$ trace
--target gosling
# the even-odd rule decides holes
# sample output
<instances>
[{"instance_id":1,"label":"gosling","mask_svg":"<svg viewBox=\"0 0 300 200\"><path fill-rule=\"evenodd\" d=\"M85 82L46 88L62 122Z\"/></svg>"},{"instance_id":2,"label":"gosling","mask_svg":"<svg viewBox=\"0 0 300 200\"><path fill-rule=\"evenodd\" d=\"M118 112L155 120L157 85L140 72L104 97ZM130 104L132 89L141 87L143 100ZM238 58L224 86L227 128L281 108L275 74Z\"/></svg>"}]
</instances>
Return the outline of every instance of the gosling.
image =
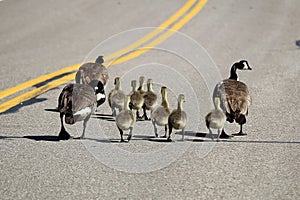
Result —
<instances>
[{"instance_id":1,"label":"gosling","mask_svg":"<svg viewBox=\"0 0 300 200\"><path fill-rule=\"evenodd\" d=\"M182 130L182 142L184 139L184 130L186 126L187 122L187 115L185 111L183 111L183 103L185 102L185 98L183 94L180 94L178 97L178 105L177 109L173 110L169 117L168 122L169 131L169 135L167 139L169 141L171 141L171 138L172 128Z\"/></svg>"},{"instance_id":2,"label":"gosling","mask_svg":"<svg viewBox=\"0 0 300 200\"><path fill-rule=\"evenodd\" d=\"M214 139L211 128L212 129L216 129L218 130L217 141L218 143L219 141L220 134L224 126L224 124L226 120L226 116L222 110L220 106L220 99L219 97L215 97L214 102L216 108L207 114L206 118L205 116L206 125L209 130L210 136L211 134L211 139L214 140Z\"/></svg>"},{"instance_id":3,"label":"gosling","mask_svg":"<svg viewBox=\"0 0 300 200\"><path fill-rule=\"evenodd\" d=\"M168 118L170 114L169 103L167 99L167 89L166 87L162 87L161 89L162 101L161 105L152 110L151 115L151 120L154 127L155 138L156 137L158 137L157 129L157 125L160 126L164 126L165 128L165 135L162 137L166 137L167 132Z\"/></svg>"},{"instance_id":4,"label":"gosling","mask_svg":"<svg viewBox=\"0 0 300 200\"><path fill-rule=\"evenodd\" d=\"M146 110L153 110L156 105L157 107L157 95L154 93L153 88L153 83L152 79L148 79L147 84L147 90L144 94L144 100L143 111L145 120L150 120L147 115Z\"/></svg>"},{"instance_id":5,"label":"gosling","mask_svg":"<svg viewBox=\"0 0 300 200\"><path fill-rule=\"evenodd\" d=\"M139 112L142 107L144 103L144 99L143 94L142 94L138 91L137 90L137 82L136 80L132 80L131 83L132 88L132 92L130 94L130 102L129 106L131 110L132 109L136 110L136 117L137 119L141 119L140 114L139 116Z\"/></svg>"},{"instance_id":6,"label":"gosling","mask_svg":"<svg viewBox=\"0 0 300 200\"><path fill-rule=\"evenodd\" d=\"M124 105L124 102L125 94L121 89L120 77L115 77L114 83L115 87L109 94L108 98L109 106L110 106L112 111L112 114L115 118L116 114L116 109L120 110L119 111L119 113L122 109Z\"/></svg>"},{"instance_id":7,"label":"gosling","mask_svg":"<svg viewBox=\"0 0 300 200\"><path fill-rule=\"evenodd\" d=\"M116 124L120 133L121 140L119 141L121 142L125 142L123 138L123 131L128 130L129 130L129 134L127 138L128 142L129 142L132 136L133 127L135 123L136 120L133 113L129 108L130 96L126 94L124 102L124 107L122 111L118 113L118 114L116 117Z\"/></svg>"}]
</instances>

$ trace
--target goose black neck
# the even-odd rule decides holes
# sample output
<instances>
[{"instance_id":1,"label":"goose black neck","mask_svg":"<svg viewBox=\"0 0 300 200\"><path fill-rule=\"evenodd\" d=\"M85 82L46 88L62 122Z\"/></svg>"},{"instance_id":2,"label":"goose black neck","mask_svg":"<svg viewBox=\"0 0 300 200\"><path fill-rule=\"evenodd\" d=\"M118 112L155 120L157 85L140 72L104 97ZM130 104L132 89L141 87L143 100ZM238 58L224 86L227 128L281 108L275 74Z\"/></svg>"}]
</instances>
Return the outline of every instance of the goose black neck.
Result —
<instances>
[{"instance_id":1,"label":"goose black neck","mask_svg":"<svg viewBox=\"0 0 300 200\"><path fill-rule=\"evenodd\" d=\"M235 65L234 64L231 68L230 75L229 79L238 80L238 75L237 77L236 69L237 69Z\"/></svg>"}]
</instances>

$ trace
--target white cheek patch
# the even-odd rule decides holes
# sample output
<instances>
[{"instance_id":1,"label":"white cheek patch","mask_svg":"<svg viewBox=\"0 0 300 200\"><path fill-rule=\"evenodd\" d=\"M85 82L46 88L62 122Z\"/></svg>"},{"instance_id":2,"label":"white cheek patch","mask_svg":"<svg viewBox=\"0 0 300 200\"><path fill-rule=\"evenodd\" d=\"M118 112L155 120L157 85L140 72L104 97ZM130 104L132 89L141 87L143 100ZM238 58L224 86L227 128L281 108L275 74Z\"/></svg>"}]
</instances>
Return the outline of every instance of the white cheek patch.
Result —
<instances>
[{"instance_id":1,"label":"white cheek patch","mask_svg":"<svg viewBox=\"0 0 300 200\"><path fill-rule=\"evenodd\" d=\"M243 65L244 65L243 70L248 70L249 68L246 62L244 62Z\"/></svg>"},{"instance_id":2,"label":"white cheek patch","mask_svg":"<svg viewBox=\"0 0 300 200\"><path fill-rule=\"evenodd\" d=\"M101 100L99 99L104 99L106 97L105 94L98 93L96 96L97 97L97 101Z\"/></svg>"}]
</instances>

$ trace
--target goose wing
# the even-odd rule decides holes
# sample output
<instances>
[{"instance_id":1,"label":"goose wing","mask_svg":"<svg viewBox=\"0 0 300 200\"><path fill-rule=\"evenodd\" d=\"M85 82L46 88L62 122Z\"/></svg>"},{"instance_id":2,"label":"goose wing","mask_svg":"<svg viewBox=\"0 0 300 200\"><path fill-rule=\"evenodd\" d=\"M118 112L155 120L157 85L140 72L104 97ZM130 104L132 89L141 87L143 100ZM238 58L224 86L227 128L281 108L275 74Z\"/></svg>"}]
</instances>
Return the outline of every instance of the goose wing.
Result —
<instances>
[{"instance_id":1,"label":"goose wing","mask_svg":"<svg viewBox=\"0 0 300 200\"><path fill-rule=\"evenodd\" d=\"M250 105L251 101L251 100L247 86L245 83L239 81L228 79L226 79L216 85L213 96L213 98L218 97L220 97L221 101L221 105L220 105L222 110L227 112L228 113L238 113L246 115L248 114L248 106Z\"/></svg>"},{"instance_id":2,"label":"goose wing","mask_svg":"<svg viewBox=\"0 0 300 200\"><path fill-rule=\"evenodd\" d=\"M88 85L82 84L75 84L73 89L72 104L72 109L73 113L75 113L88 107L92 108L91 109L91 112L94 112L96 107L96 96L94 91L92 87Z\"/></svg>"},{"instance_id":3,"label":"goose wing","mask_svg":"<svg viewBox=\"0 0 300 200\"><path fill-rule=\"evenodd\" d=\"M72 106L72 96L74 85L75 84L69 84L65 86L59 96L58 101L58 109L60 112L65 114L68 111L66 110L71 110Z\"/></svg>"},{"instance_id":4,"label":"goose wing","mask_svg":"<svg viewBox=\"0 0 300 200\"><path fill-rule=\"evenodd\" d=\"M79 69L76 75L76 83L79 83L88 84L93 80L98 80L102 82L104 86L107 82L109 77L108 76L108 71L106 67L101 64L97 63L84 63Z\"/></svg>"}]
</instances>

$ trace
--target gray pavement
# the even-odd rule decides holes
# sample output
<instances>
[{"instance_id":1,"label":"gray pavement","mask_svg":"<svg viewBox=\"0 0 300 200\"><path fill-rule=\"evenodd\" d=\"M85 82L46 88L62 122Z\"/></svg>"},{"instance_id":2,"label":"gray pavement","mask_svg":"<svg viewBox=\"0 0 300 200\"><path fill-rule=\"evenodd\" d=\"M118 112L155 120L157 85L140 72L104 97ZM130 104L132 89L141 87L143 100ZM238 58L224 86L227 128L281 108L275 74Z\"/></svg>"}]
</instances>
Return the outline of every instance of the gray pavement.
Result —
<instances>
[{"instance_id":1,"label":"gray pavement","mask_svg":"<svg viewBox=\"0 0 300 200\"><path fill-rule=\"evenodd\" d=\"M60 124L58 113L44 112L44 108L54 108L60 91L63 86L52 90L1 115L0 128L0 199L299 199L300 195L299 153L300 149L299 116L300 49L295 45L295 41L300 39L300 2L296 0L282 1L277 0L261 1L233 1L209 0L200 12L180 30L200 44L207 52L217 67L219 75L215 79L215 83L229 76L229 69L233 62L246 58L254 70L238 72L240 79L248 85L253 99L245 130L249 135L213 143L205 136L206 130L203 116L212 108L209 90L206 86L205 79L195 72L195 67L178 56L161 51L150 51L137 58L121 64L109 67L110 76L124 76L123 88L128 92L130 88L128 81L132 76L138 78L141 69L147 78L151 76L158 84L153 88L158 92L160 84L167 84L171 91L169 95L171 108L175 108L176 104L175 98L187 82L178 81L184 77L194 90L195 94L188 92L184 108L190 111L186 138L185 142L180 142L180 134L173 134L174 142L170 143L154 140L151 122L137 122L131 143L118 144L119 134L114 122L105 120L101 114L110 114L107 102L88 123L87 140L52 141L59 132ZM157 26L184 5L184 1L74 1L23 1L5 0L0 3L0 89L3 90L44 74L52 72L66 66L82 62L90 51L98 44L113 35L129 29ZM80 125L66 127L73 136L79 135ZM227 124L225 129L231 133L237 132L239 128L236 124ZM167 67L172 67L175 76L165 76ZM180 43L172 41L172 37L160 47L170 42L170 49ZM196 52L184 50L182 54L193 56ZM150 64L161 66L149 71ZM107 87L107 93L113 86L111 80ZM197 96L197 107L193 102L193 95ZM214 74L212 63L206 62ZM117 48L118 44L112 43L111 49Z\"/></svg>"}]
</instances>

